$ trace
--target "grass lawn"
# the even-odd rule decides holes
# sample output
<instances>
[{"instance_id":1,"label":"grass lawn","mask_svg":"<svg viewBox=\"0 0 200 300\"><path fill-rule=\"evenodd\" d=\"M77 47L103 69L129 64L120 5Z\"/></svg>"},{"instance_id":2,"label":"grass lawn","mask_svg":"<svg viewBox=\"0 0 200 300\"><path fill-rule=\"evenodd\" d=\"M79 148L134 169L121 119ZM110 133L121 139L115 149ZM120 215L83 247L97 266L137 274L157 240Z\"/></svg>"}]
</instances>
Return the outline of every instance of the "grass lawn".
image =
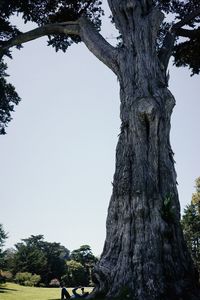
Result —
<instances>
[{"instance_id":1,"label":"grass lawn","mask_svg":"<svg viewBox=\"0 0 200 300\"><path fill-rule=\"evenodd\" d=\"M47 288L27 287L22 286L12 283L5 283L7 284L0 285L0 299L3 300L60 300L60 296L61 290L60 288ZM86 288L85 291L91 292L92 288ZM71 290L73 289L69 288L68 290L71 295Z\"/></svg>"}]
</instances>

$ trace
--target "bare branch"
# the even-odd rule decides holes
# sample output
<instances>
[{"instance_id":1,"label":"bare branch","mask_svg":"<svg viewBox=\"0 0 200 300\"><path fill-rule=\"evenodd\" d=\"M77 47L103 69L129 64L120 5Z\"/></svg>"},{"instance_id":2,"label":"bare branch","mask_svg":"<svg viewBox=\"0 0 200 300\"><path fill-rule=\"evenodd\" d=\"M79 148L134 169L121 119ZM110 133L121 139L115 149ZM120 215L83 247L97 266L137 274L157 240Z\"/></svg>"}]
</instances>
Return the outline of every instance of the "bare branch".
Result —
<instances>
[{"instance_id":1,"label":"bare branch","mask_svg":"<svg viewBox=\"0 0 200 300\"><path fill-rule=\"evenodd\" d=\"M118 74L118 65L117 61L118 51L115 47L111 46L103 37L94 27L93 24L84 17L83 17L79 19L80 29L80 35L81 39L85 44L90 51L101 61L106 65L116 74Z\"/></svg>"}]
</instances>

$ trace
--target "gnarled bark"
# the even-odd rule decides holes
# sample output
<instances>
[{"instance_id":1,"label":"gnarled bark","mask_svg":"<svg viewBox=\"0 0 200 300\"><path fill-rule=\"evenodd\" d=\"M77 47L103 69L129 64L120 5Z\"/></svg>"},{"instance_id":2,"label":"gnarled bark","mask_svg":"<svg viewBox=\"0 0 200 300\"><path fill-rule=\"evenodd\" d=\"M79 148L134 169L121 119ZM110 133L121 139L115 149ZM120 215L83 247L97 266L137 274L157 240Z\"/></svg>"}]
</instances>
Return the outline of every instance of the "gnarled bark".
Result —
<instances>
[{"instance_id":1,"label":"gnarled bark","mask_svg":"<svg viewBox=\"0 0 200 300\"><path fill-rule=\"evenodd\" d=\"M122 299L128 297L133 300L195 300L199 299L198 277L192 263L184 242L180 224L180 210L176 182L176 175L174 167L173 154L170 144L170 120L175 101L172 95L167 88L166 69L173 46L174 32L181 29L197 12L193 13L184 20L177 23L164 41L162 48L158 56L156 49L156 43L157 33L163 17L161 12L154 7L151 0L108 0L114 19L115 23L123 38L123 46L118 49L111 46L94 28L87 20L81 18L75 22L69 22L54 24L49 24L18 36L2 44L0 51L0 58L8 48L46 35L59 33L78 35L93 54L113 71L118 76L120 87L121 108L120 112L121 122L121 131L116 152L116 169L113 184L113 192L109 207L107 221L107 235L102 256L94 271L94 280L96 284L93 295L102 294L107 297L116 297L121 295Z\"/></svg>"},{"instance_id":2,"label":"gnarled bark","mask_svg":"<svg viewBox=\"0 0 200 300\"><path fill-rule=\"evenodd\" d=\"M156 54L156 38L158 29L162 20L162 14L151 6L151 1L120 1L110 0L109 3L119 30L123 37L124 46L120 49L118 58L119 68L118 76L120 84L121 109L120 113L121 121L121 131L116 151L116 169L113 184L113 191L108 211L107 224L107 234L103 252L99 262L94 271L94 280L96 284L94 294L102 294L109 298L120 296L124 299L128 297L136 300L175 300L185 299L189 300L198 298L198 279L184 242L180 224L180 210L176 182L176 175L174 167L173 153L171 149L169 137L170 131L170 120L175 101L168 89L164 69Z\"/></svg>"}]
</instances>

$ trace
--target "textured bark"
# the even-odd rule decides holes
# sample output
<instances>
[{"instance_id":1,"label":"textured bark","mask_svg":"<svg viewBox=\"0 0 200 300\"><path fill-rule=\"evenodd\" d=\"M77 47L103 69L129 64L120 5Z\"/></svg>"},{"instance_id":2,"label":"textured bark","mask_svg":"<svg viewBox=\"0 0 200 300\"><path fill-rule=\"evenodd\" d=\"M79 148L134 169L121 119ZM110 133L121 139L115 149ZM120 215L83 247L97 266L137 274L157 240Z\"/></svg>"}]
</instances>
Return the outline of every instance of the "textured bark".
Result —
<instances>
[{"instance_id":1,"label":"textured bark","mask_svg":"<svg viewBox=\"0 0 200 300\"><path fill-rule=\"evenodd\" d=\"M136 300L184 300L198 299L198 277L193 267L192 262L185 245L180 225L180 209L176 184L176 175L174 167L173 153L171 149L169 137L170 131L170 119L175 102L174 98L168 89L164 69L158 58L156 51L156 40L157 32L163 17L161 13L151 7L151 1L128 1L110 0L109 3L119 30L123 37L124 45L119 51L118 58L121 107L120 113L121 121L121 131L116 151L116 168L113 184L113 191L108 210L107 225L107 234L103 252L99 262L94 271L94 280L96 284L94 295L102 294L109 298L120 296L124 299L128 297Z\"/></svg>"},{"instance_id":2,"label":"textured bark","mask_svg":"<svg viewBox=\"0 0 200 300\"><path fill-rule=\"evenodd\" d=\"M170 144L170 120L175 101L167 86L166 70L173 46L175 32L183 29L179 28L198 13L196 12L176 24L165 38L161 51L157 55L156 48L157 33L163 17L160 11L152 6L152 0L107 0L113 13L115 23L123 38L123 46L118 49L111 46L94 28L83 16L76 22L69 22L54 24L49 24L18 36L4 43L0 50L0 57L11 47L37 38L45 35L61 33L79 35L90 51L119 77L121 105L120 111L121 123L121 131L116 151L116 168L113 184L113 191L108 210L107 225L107 234L102 256L94 271L94 281L96 285L93 295L102 294L108 298L121 296L122 299L141 300L196 300L200 298L198 282L198 276L194 268L183 238L180 222L180 209L176 183L176 175L174 167L173 153Z\"/></svg>"}]
</instances>

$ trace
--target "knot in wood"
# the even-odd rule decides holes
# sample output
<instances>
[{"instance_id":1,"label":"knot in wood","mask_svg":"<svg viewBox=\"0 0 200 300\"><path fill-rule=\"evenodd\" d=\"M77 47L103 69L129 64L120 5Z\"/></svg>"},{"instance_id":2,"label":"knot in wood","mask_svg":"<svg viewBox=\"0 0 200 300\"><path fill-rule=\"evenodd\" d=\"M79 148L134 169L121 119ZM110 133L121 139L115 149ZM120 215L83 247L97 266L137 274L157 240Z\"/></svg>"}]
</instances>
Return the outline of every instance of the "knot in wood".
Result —
<instances>
[{"instance_id":1,"label":"knot in wood","mask_svg":"<svg viewBox=\"0 0 200 300\"><path fill-rule=\"evenodd\" d=\"M155 116L159 114L159 111L158 106L156 102L153 98L141 98L138 104L138 112L140 116L140 117L144 118L148 118L149 121L153 120L155 117Z\"/></svg>"},{"instance_id":2,"label":"knot in wood","mask_svg":"<svg viewBox=\"0 0 200 300\"><path fill-rule=\"evenodd\" d=\"M135 9L135 8L137 4L138 0L120 0L118 6L119 4L119 7L120 11L124 11L128 9Z\"/></svg>"},{"instance_id":3,"label":"knot in wood","mask_svg":"<svg viewBox=\"0 0 200 300\"><path fill-rule=\"evenodd\" d=\"M152 0L123 0L123 1L121 0L120 3L120 7L131 9L135 9L137 7L142 7L143 10L148 10L146 9L151 8L153 3Z\"/></svg>"}]
</instances>

